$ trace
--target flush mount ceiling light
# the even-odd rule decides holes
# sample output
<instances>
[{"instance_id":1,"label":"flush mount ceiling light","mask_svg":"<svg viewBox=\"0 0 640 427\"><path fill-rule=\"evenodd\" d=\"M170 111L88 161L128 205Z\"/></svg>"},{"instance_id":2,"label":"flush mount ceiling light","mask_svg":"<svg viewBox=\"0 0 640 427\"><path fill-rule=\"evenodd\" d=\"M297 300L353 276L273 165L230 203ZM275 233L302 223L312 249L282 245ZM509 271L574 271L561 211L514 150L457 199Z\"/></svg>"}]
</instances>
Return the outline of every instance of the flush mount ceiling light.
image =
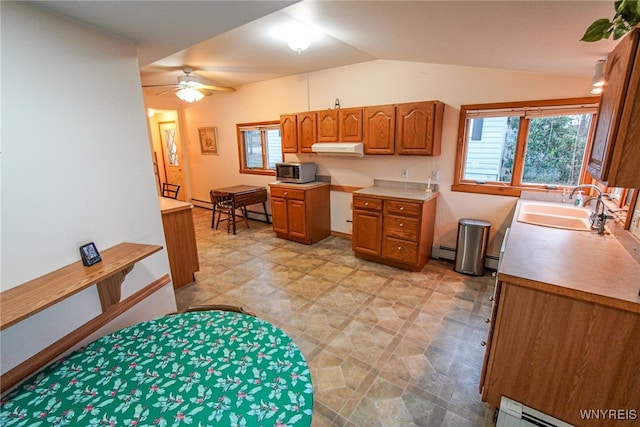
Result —
<instances>
[{"instance_id":1,"label":"flush mount ceiling light","mask_svg":"<svg viewBox=\"0 0 640 427\"><path fill-rule=\"evenodd\" d=\"M300 54L304 50L308 48L312 40L314 40L317 36L317 31L309 26L298 23L294 23L278 28L274 30L274 36L279 39L284 40L290 48Z\"/></svg>"},{"instance_id":2,"label":"flush mount ceiling light","mask_svg":"<svg viewBox=\"0 0 640 427\"><path fill-rule=\"evenodd\" d=\"M606 62L605 60L599 60L595 66L595 71L594 75L592 79L592 87L590 91L591 94L598 94L602 93L605 83L604 74L605 70Z\"/></svg>"}]
</instances>

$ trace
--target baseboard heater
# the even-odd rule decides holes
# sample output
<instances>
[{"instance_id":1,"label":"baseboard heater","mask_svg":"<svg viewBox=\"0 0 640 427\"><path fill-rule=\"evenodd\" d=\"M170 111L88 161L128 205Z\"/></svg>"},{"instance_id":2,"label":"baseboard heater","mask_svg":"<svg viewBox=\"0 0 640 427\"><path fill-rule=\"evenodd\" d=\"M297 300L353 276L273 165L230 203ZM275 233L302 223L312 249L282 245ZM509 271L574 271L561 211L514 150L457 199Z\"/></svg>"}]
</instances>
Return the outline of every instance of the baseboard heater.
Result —
<instances>
[{"instance_id":1,"label":"baseboard heater","mask_svg":"<svg viewBox=\"0 0 640 427\"><path fill-rule=\"evenodd\" d=\"M248 218L249 219L262 222L266 222L264 218L265 215L264 212L255 211L247 210L247 214ZM212 210L212 203L209 201L205 201L197 199L191 199L191 203L195 206L196 206ZM250 216L249 214L253 214L252 213L260 216L260 218L255 218ZM268 215L271 217L271 214Z\"/></svg>"},{"instance_id":2,"label":"baseboard heater","mask_svg":"<svg viewBox=\"0 0 640 427\"><path fill-rule=\"evenodd\" d=\"M432 248L432 258L437 259L443 259L453 261L455 260L456 248L451 246L439 245L434 245ZM497 270L498 263L499 257L491 255L485 255L485 267L491 270Z\"/></svg>"},{"instance_id":3,"label":"baseboard heater","mask_svg":"<svg viewBox=\"0 0 640 427\"><path fill-rule=\"evenodd\" d=\"M510 399L502 395L497 420L496 427L528 427L532 426L545 427L574 427L574 426Z\"/></svg>"}]
</instances>

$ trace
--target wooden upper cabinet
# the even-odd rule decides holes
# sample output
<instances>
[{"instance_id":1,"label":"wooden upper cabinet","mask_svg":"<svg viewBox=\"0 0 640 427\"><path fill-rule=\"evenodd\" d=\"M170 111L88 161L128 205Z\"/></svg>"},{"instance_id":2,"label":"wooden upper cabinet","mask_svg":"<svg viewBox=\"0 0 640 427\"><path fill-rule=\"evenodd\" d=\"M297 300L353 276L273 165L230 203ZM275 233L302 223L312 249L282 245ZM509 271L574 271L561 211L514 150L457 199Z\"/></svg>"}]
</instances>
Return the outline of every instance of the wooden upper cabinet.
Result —
<instances>
[{"instance_id":1,"label":"wooden upper cabinet","mask_svg":"<svg viewBox=\"0 0 640 427\"><path fill-rule=\"evenodd\" d=\"M289 114L287 115L281 115L280 120L281 140L283 153L295 153L298 151L297 136L297 114Z\"/></svg>"},{"instance_id":2,"label":"wooden upper cabinet","mask_svg":"<svg viewBox=\"0 0 640 427\"><path fill-rule=\"evenodd\" d=\"M444 107L444 103L437 101L398 104L396 108L396 122L395 153L406 155L427 155L431 156L440 155L441 151L441 144L442 122Z\"/></svg>"},{"instance_id":3,"label":"wooden upper cabinet","mask_svg":"<svg viewBox=\"0 0 640 427\"><path fill-rule=\"evenodd\" d=\"M347 109L321 110L317 112L317 120L318 130L317 142L361 142L363 139L363 108L349 108Z\"/></svg>"},{"instance_id":4,"label":"wooden upper cabinet","mask_svg":"<svg viewBox=\"0 0 640 427\"><path fill-rule=\"evenodd\" d=\"M305 113L297 113L297 120L298 152L307 153L312 152L311 146L317 142L317 133L316 112L309 112Z\"/></svg>"},{"instance_id":5,"label":"wooden upper cabinet","mask_svg":"<svg viewBox=\"0 0 640 427\"><path fill-rule=\"evenodd\" d=\"M640 49L639 44L640 28L637 28L622 39L607 59L605 78L606 84L600 100L595 134L587 168L588 172L596 179L612 187L640 188L640 121Z\"/></svg>"},{"instance_id":6,"label":"wooden upper cabinet","mask_svg":"<svg viewBox=\"0 0 640 427\"><path fill-rule=\"evenodd\" d=\"M318 129L317 142L334 142L338 141L338 131L339 127L338 116L338 109L334 110L323 110L317 112Z\"/></svg>"},{"instance_id":7,"label":"wooden upper cabinet","mask_svg":"<svg viewBox=\"0 0 640 427\"><path fill-rule=\"evenodd\" d=\"M395 128L395 105L383 105L381 106L369 106L364 108L364 154L394 154Z\"/></svg>"},{"instance_id":8,"label":"wooden upper cabinet","mask_svg":"<svg viewBox=\"0 0 640 427\"><path fill-rule=\"evenodd\" d=\"M363 141L363 108L349 108L347 109L338 109L338 128L339 134L338 141L343 142L359 142Z\"/></svg>"}]
</instances>

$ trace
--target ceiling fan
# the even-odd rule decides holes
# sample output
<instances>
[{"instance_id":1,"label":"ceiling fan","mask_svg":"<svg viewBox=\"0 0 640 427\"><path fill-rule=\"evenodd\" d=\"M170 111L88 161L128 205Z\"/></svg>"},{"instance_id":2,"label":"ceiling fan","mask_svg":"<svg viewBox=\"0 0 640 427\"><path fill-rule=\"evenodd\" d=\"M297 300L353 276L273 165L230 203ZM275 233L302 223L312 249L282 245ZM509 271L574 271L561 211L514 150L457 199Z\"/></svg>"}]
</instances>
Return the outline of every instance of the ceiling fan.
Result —
<instances>
[{"instance_id":1,"label":"ceiling fan","mask_svg":"<svg viewBox=\"0 0 640 427\"><path fill-rule=\"evenodd\" d=\"M200 82L198 77L194 75L192 76L193 69L190 67L183 67L184 76L178 76L176 84L150 85L143 85L142 88L165 87L169 87L171 88L156 94L159 95L175 92L178 97L184 101L189 102L194 102L200 100L205 96L209 96L215 91L235 92L235 88L223 86L205 84Z\"/></svg>"}]
</instances>

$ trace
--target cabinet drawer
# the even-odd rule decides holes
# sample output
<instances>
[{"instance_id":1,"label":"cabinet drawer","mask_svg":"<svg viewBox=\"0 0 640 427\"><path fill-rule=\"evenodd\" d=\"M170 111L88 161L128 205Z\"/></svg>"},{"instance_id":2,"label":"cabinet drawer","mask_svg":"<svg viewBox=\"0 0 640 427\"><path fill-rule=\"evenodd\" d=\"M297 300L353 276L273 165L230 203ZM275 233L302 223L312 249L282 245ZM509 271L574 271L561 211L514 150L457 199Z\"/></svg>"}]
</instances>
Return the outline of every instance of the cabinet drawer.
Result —
<instances>
[{"instance_id":1,"label":"cabinet drawer","mask_svg":"<svg viewBox=\"0 0 640 427\"><path fill-rule=\"evenodd\" d=\"M382 209L383 203L381 199L370 198L366 197L354 196L353 199L353 209L361 209L381 211Z\"/></svg>"},{"instance_id":2,"label":"cabinet drawer","mask_svg":"<svg viewBox=\"0 0 640 427\"><path fill-rule=\"evenodd\" d=\"M385 207L385 214L398 215L406 216L419 217L421 212L422 204L413 202L408 202L393 200L389 201L386 201L384 205Z\"/></svg>"},{"instance_id":3,"label":"cabinet drawer","mask_svg":"<svg viewBox=\"0 0 640 427\"><path fill-rule=\"evenodd\" d=\"M271 197L277 197L290 199L301 200L305 200L305 190L287 188L277 187L271 187Z\"/></svg>"},{"instance_id":4,"label":"cabinet drawer","mask_svg":"<svg viewBox=\"0 0 640 427\"><path fill-rule=\"evenodd\" d=\"M418 244L414 242L410 242L388 237L383 240L382 256L390 259L409 264L417 264Z\"/></svg>"},{"instance_id":5,"label":"cabinet drawer","mask_svg":"<svg viewBox=\"0 0 640 427\"><path fill-rule=\"evenodd\" d=\"M414 242L418 241L420 227L419 226L420 222L418 219L399 216L386 215L384 219L384 233L385 237L394 237L407 240Z\"/></svg>"}]
</instances>

